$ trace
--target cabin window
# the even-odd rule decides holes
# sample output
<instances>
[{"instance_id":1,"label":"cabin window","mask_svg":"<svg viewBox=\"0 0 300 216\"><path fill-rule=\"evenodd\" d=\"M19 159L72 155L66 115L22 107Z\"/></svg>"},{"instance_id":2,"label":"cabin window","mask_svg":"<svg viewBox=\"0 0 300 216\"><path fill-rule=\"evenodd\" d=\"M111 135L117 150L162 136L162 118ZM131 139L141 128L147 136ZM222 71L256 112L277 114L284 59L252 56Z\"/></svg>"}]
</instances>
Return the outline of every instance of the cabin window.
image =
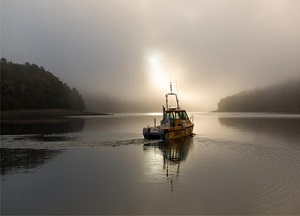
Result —
<instances>
[{"instance_id":1,"label":"cabin window","mask_svg":"<svg viewBox=\"0 0 300 216\"><path fill-rule=\"evenodd\" d=\"M180 115L179 114L181 113L177 112L175 114L175 119L180 119Z\"/></svg>"},{"instance_id":2,"label":"cabin window","mask_svg":"<svg viewBox=\"0 0 300 216\"><path fill-rule=\"evenodd\" d=\"M166 119L170 119L170 113L166 113Z\"/></svg>"},{"instance_id":3,"label":"cabin window","mask_svg":"<svg viewBox=\"0 0 300 216\"><path fill-rule=\"evenodd\" d=\"M188 119L188 116L186 112L185 111L182 111L181 113L180 111L181 119Z\"/></svg>"},{"instance_id":4,"label":"cabin window","mask_svg":"<svg viewBox=\"0 0 300 216\"><path fill-rule=\"evenodd\" d=\"M174 119L174 113L172 112L170 112L170 118L173 119Z\"/></svg>"},{"instance_id":5,"label":"cabin window","mask_svg":"<svg viewBox=\"0 0 300 216\"><path fill-rule=\"evenodd\" d=\"M166 115L166 119L174 119L174 115L173 112L167 112Z\"/></svg>"}]
</instances>

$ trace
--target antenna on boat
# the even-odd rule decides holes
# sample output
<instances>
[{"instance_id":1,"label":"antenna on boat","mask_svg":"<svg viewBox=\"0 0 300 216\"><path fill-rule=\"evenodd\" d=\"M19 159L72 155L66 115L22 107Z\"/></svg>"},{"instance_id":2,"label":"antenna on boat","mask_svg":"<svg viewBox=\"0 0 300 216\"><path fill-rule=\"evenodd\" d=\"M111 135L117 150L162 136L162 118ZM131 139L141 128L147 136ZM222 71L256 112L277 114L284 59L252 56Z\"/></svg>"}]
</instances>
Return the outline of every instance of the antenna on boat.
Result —
<instances>
[{"instance_id":1,"label":"antenna on boat","mask_svg":"<svg viewBox=\"0 0 300 216\"><path fill-rule=\"evenodd\" d=\"M172 82L170 80L170 91L172 94Z\"/></svg>"}]
</instances>

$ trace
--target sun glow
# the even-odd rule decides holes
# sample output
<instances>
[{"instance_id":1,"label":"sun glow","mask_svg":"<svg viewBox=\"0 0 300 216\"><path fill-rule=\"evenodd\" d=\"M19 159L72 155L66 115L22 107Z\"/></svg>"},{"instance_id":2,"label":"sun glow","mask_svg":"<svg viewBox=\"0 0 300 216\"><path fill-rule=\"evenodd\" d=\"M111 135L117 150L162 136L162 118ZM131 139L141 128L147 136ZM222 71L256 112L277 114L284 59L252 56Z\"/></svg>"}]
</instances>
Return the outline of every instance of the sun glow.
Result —
<instances>
[{"instance_id":1,"label":"sun glow","mask_svg":"<svg viewBox=\"0 0 300 216\"><path fill-rule=\"evenodd\" d=\"M164 92L168 91L169 84L171 80L171 79L166 67L166 64L162 55L156 54L151 54L147 59L149 75L150 75L150 82L155 85L153 86L161 91L165 91Z\"/></svg>"}]
</instances>

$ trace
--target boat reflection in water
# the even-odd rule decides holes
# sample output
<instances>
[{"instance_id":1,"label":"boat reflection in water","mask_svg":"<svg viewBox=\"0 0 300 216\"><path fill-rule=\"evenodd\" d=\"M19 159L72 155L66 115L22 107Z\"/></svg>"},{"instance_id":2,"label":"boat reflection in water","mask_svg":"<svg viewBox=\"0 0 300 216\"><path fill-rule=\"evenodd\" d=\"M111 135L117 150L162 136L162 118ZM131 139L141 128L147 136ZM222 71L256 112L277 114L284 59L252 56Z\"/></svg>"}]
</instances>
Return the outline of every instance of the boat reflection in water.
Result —
<instances>
[{"instance_id":1,"label":"boat reflection in water","mask_svg":"<svg viewBox=\"0 0 300 216\"><path fill-rule=\"evenodd\" d=\"M155 151L155 156L159 155L163 155L161 166L162 164L162 169L158 170L157 173L152 173L159 175L160 173L164 173L165 174L168 181L170 182L171 186L171 191L175 190L174 189L174 185L178 180L181 165L187 158L189 150L193 142L193 138L189 137L181 137L183 138L174 139L166 141L161 141L155 144L145 144L144 146L144 150L146 151L151 149L151 148ZM160 151L156 151L157 147L158 147ZM157 161L154 162L157 163Z\"/></svg>"}]
</instances>

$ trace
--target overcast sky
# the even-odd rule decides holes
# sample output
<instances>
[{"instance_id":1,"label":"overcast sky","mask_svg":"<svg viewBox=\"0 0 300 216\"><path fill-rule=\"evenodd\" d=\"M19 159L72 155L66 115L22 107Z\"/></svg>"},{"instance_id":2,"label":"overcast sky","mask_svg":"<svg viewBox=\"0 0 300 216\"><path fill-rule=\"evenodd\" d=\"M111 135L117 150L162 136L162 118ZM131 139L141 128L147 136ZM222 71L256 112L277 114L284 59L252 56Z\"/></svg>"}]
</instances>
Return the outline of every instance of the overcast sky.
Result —
<instances>
[{"instance_id":1,"label":"overcast sky","mask_svg":"<svg viewBox=\"0 0 300 216\"><path fill-rule=\"evenodd\" d=\"M1 56L12 62L21 63L29 62L42 66L72 87L76 87L85 98L95 97L101 99L106 98L106 107L115 100L121 101L119 105L125 107L129 104L155 105L159 111L164 102L164 95L169 89L169 81L173 81L173 90L178 89L181 106L195 111L216 110L218 101L223 97L245 90L285 81L300 76L300 0L294 0L137 0L42 0L1 0Z\"/></svg>"}]
</instances>

